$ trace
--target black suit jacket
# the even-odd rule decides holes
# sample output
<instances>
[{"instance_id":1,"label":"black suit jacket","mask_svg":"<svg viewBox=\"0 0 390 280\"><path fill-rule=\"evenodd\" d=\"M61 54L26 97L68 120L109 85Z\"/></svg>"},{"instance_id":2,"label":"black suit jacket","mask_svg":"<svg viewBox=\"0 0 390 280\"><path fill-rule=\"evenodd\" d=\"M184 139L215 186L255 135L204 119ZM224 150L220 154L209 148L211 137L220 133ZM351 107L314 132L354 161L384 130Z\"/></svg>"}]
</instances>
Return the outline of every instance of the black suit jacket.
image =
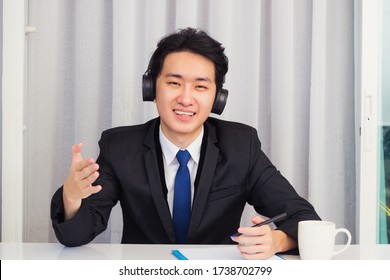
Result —
<instances>
[{"instance_id":1,"label":"black suit jacket","mask_svg":"<svg viewBox=\"0 0 390 280\"><path fill-rule=\"evenodd\" d=\"M202 144L200 161L195 182L195 191L189 230L186 243L193 244L228 244L232 242L229 236L237 231L246 201L252 205L258 213L270 217L284 212L288 213L288 219L277 223L278 228L295 239L297 238L297 225L300 220L319 219L311 204L299 196L290 184L273 165L263 152L255 129L246 125L209 118L204 125L205 131ZM79 213L68 221L63 221L62 187L55 193L52 200L51 213L54 230L59 241L66 246L76 246L88 243L106 228L111 209L119 200L123 214L123 230L122 243L177 243L167 199L161 149L159 141L159 117L141 125L114 128L103 132L99 142L100 152L97 162L100 166L100 175L96 183L102 185L102 191L83 200Z\"/></svg>"}]
</instances>

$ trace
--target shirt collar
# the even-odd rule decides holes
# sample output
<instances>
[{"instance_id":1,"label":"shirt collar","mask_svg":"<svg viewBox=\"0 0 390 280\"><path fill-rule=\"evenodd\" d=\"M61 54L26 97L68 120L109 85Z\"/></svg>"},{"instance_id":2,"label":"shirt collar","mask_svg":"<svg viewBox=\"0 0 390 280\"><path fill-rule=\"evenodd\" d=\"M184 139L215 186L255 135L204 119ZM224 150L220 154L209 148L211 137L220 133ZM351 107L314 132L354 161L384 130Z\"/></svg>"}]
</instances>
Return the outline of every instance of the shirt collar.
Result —
<instances>
[{"instance_id":1,"label":"shirt collar","mask_svg":"<svg viewBox=\"0 0 390 280\"><path fill-rule=\"evenodd\" d=\"M160 143L164 159L165 159L167 165L170 165L176 157L177 152L181 149L178 147L169 140L168 139L163 133L160 125L159 131L159 135ZM202 141L204 132L204 128L202 126L202 129L200 133L196 139L186 148L189 153L190 153L191 157L197 165L199 163L201 148Z\"/></svg>"}]
</instances>

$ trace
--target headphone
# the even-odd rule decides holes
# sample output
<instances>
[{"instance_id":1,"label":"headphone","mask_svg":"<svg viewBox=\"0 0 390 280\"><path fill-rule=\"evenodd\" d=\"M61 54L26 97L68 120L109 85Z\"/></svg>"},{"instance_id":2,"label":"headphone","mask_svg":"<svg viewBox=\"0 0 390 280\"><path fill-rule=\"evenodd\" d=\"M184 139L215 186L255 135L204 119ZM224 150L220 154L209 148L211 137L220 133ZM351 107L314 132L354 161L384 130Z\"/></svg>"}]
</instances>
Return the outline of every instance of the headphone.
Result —
<instances>
[{"instance_id":1,"label":"headphone","mask_svg":"<svg viewBox=\"0 0 390 280\"><path fill-rule=\"evenodd\" d=\"M142 85L143 101L154 101L156 93L155 92L155 85L153 80L151 76L151 71L149 66L147 70L144 74L142 78ZM225 107L227 100L228 94L228 90L221 88L221 89L217 91L211 112L220 115L223 111ZM150 67L150 62L149 65Z\"/></svg>"}]
</instances>

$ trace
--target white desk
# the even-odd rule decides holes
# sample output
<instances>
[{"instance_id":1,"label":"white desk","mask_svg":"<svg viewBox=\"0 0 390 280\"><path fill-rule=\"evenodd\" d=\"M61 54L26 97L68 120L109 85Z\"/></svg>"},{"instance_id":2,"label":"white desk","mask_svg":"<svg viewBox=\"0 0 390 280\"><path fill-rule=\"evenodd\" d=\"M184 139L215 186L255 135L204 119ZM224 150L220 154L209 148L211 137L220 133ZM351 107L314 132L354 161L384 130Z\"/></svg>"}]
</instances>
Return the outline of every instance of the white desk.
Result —
<instances>
[{"instance_id":1,"label":"white desk","mask_svg":"<svg viewBox=\"0 0 390 280\"><path fill-rule=\"evenodd\" d=\"M168 260L177 260L171 253L172 250L185 247L214 247L219 245L143 245L121 244L90 244L79 247L69 248L57 243L0 243L0 260L54 260L58 259L69 260L79 260L83 259L92 260ZM390 245L372 245L368 246L358 245L351 245L346 251L334 257L335 260L356 260L360 259L367 260L390 260ZM289 255L282 255L287 259L297 260L300 257Z\"/></svg>"},{"instance_id":2,"label":"white desk","mask_svg":"<svg viewBox=\"0 0 390 280\"><path fill-rule=\"evenodd\" d=\"M255 261L221 260L179 261L171 254L171 250L187 247L196 248L213 248L221 246L197 245L131 245L109 244L93 244L72 248L68 248L56 243L46 244L32 243L0 243L0 255L2 267L1 279L5 280L18 279L39 279L43 280L64 279L93 279L98 280L117 279L195 279L201 280L220 279L292 279L310 280L319 278L324 279L355 279L366 278L376 275L384 279L388 279L388 264L390 264L390 245L381 245L365 246L353 245L337 257L337 259L348 259L344 261L299 261L299 256L284 256L289 261L275 261L263 262ZM354 259L364 259L368 261L354 261ZM267 271L271 278L265 274ZM185 274L192 277L186 278ZM373 262L367 259L375 259Z\"/></svg>"}]
</instances>

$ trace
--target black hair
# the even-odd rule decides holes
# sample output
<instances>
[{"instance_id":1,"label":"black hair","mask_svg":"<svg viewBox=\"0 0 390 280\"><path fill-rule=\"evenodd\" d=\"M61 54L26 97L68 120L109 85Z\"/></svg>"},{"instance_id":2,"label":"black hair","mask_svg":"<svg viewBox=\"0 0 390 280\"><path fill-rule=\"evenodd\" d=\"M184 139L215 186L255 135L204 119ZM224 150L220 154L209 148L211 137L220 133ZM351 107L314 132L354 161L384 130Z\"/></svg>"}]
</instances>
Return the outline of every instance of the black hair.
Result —
<instances>
[{"instance_id":1,"label":"black hair","mask_svg":"<svg viewBox=\"0 0 390 280\"><path fill-rule=\"evenodd\" d=\"M224 82L224 77L228 70L228 59L224 52L224 48L221 43L212 38L205 32L201 30L193 28L188 28L184 29L181 29L176 32L165 37L158 42L157 47L153 54L149 63L148 70L155 84L156 80L162 69L165 58L168 54L176 52L188 51L202 56L212 61L215 67L215 79L217 92L221 89Z\"/></svg>"}]
</instances>

